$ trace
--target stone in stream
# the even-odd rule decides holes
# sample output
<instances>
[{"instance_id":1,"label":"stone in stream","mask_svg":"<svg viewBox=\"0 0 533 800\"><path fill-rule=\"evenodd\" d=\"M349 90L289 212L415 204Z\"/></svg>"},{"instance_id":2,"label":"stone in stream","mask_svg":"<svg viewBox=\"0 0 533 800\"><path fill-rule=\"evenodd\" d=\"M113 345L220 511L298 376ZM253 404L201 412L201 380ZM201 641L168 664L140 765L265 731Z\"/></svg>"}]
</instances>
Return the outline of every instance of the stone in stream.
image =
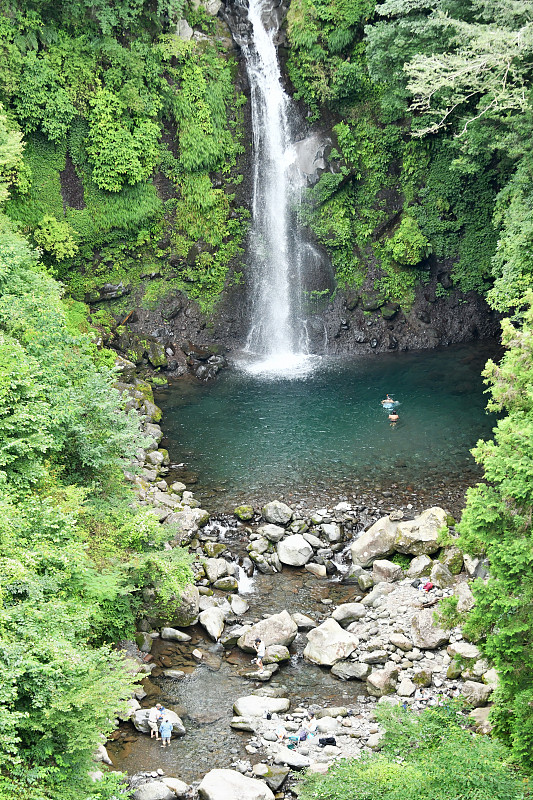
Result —
<instances>
[{"instance_id":1,"label":"stone in stream","mask_svg":"<svg viewBox=\"0 0 533 800\"><path fill-rule=\"evenodd\" d=\"M262 717L266 713L283 713L289 710L290 706L290 700L286 698L249 695L237 699L233 706L234 713L238 716L245 717Z\"/></svg>"},{"instance_id":2,"label":"stone in stream","mask_svg":"<svg viewBox=\"0 0 533 800\"><path fill-rule=\"evenodd\" d=\"M231 610L235 615L239 616L246 613L249 607L248 601L237 595L233 595L230 599Z\"/></svg>"},{"instance_id":3,"label":"stone in stream","mask_svg":"<svg viewBox=\"0 0 533 800\"><path fill-rule=\"evenodd\" d=\"M268 523L272 523L278 525L286 525L291 519L293 515L292 509L284 503L280 501L271 501L262 508L262 516Z\"/></svg>"},{"instance_id":4,"label":"stone in stream","mask_svg":"<svg viewBox=\"0 0 533 800\"><path fill-rule=\"evenodd\" d=\"M175 800L176 795L172 789L161 781L150 781L143 784L133 793L133 800Z\"/></svg>"},{"instance_id":5,"label":"stone in stream","mask_svg":"<svg viewBox=\"0 0 533 800\"><path fill-rule=\"evenodd\" d=\"M246 652L255 652L254 645L256 638L260 638L267 646L277 644L283 645L287 647L291 644L296 636L298 629L297 625L287 611L285 610L277 614L273 615L252 626L239 638L237 643L238 647Z\"/></svg>"},{"instance_id":6,"label":"stone in stream","mask_svg":"<svg viewBox=\"0 0 533 800\"><path fill-rule=\"evenodd\" d=\"M198 589L195 585L190 584L182 591L178 606L173 610L170 622L176 627L187 627L197 623L199 611L199 594Z\"/></svg>"},{"instance_id":7,"label":"stone in stream","mask_svg":"<svg viewBox=\"0 0 533 800\"><path fill-rule=\"evenodd\" d=\"M311 563L306 563L304 569L316 577L321 578L325 578L327 574L326 566L321 564Z\"/></svg>"},{"instance_id":8,"label":"stone in stream","mask_svg":"<svg viewBox=\"0 0 533 800\"><path fill-rule=\"evenodd\" d=\"M189 785L182 781L176 778L171 778L163 777L161 780L164 784L174 792L175 797L180 799L186 797L190 789Z\"/></svg>"},{"instance_id":9,"label":"stone in stream","mask_svg":"<svg viewBox=\"0 0 533 800\"><path fill-rule=\"evenodd\" d=\"M255 733L258 722L257 718L253 718L238 716L233 717L230 723L230 727L233 729L242 731Z\"/></svg>"},{"instance_id":10,"label":"stone in stream","mask_svg":"<svg viewBox=\"0 0 533 800\"><path fill-rule=\"evenodd\" d=\"M302 566L306 564L313 555L313 549L301 534L294 534L278 542L277 547L277 554L282 564L293 566Z\"/></svg>"},{"instance_id":11,"label":"stone in stream","mask_svg":"<svg viewBox=\"0 0 533 800\"><path fill-rule=\"evenodd\" d=\"M274 800L274 795L271 789L262 781L244 776L238 771L227 769L214 769L206 774L199 785L198 789L200 797L204 800L237 800Z\"/></svg>"},{"instance_id":12,"label":"stone in stream","mask_svg":"<svg viewBox=\"0 0 533 800\"><path fill-rule=\"evenodd\" d=\"M286 532L284 528L277 525L271 524L261 525L257 530L258 535L259 534L264 538L271 542L276 543L282 539Z\"/></svg>"},{"instance_id":13,"label":"stone in stream","mask_svg":"<svg viewBox=\"0 0 533 800\"><path fill-rule=\"evenodd\" d=\"M359 639L346 631L332 618L328 618L324 623L308 632L307 637L308 641L304 651L304 657L313 663L326 666L332 666L335 662L347 658L359 644Z\"/></svg>"},{"instance_id":14,"label":"stone in stream","mask_svg":"<svg viewBox=\"0 0 533 800\"><path fill-rule=\"evenodd\" d=\"M367 664L350 661L339 661L331 668L331 674L341 680L357 680L364 681L371 672L371 667Z\"/></svg>"},{"instance_id":15,"label":"stone in stream","mask_svg":"<svg viewBox=\"0 0 533 800\"><path fill-rule=\"evenodd\" d=\"M286 661L290 659L290 653L287 647L280 645L269 645L266 649L265 656L263 660L264 664L274 664L279 662Z\"/></svg>"},{"instance_id":16,"label":"stone in stream","mask_svg":"<svg viewBox=\"0 0 533 800\"><path fill-rule=\"evenodd\" d=\"M433 620L434 609L428 608L422 610L413 616L411 622L411 637L415 646L424 649L435 649L448 643L449 639L450 633L436 625Z\"/></svg>"},{"instance_id":17,"label":"stone in stream","mask_svg":"<svg viewBox=\"0 0 533 800\"><path fill-rule=\"evenodd\" d=\"M229 592L234 592L238 591L238 583L235 577L231 576L220 578L214 582L213 587L219 590Z\"/></svg>"},{"instance_id":18,"label":"stone in stream","mask_svg":"<svg viewBox=\"0 0 533 800\"><path fill-rule=\"evenodd\" d=\"M179 680L183 679L185 677L185 673L183 671L176 669L163 669L163 676L168 679Z\"/></svg>"},{"instance_id":19,"label":"stone in stream","mask_svg":"<svg viewBox=\"0 0 533 800\"><path fill-rule=\"evenodd\" d=\"M191 636L181 631L174 628L168 627L163 627L161 630L161 638L167 640L172 640L180 642L186 642L191 640Z\"/></svg>"},{"instance_id":20,"label":"stone in stream","mask_svg":"<svg viewBox=\"0 0 533 800\"><path fill-rule=\"evenodd\" d=\"M346 603L338 606L332 613L332 618L345 628L353 622L360 620L367 612L366 607L360 603Z\"/></svg>"},{"instance_id":21,"label":"stone in stream","mask_svg":"<svg viewBox=\"0 0 533 800\"><path fill-rule=\"evenodd\" d=\"M254 514L254 510L252 506L248 505L241 505L234 509L234 515L242 521L247 521L253 518Z\"/></svg>"},{"instance_id":22,"label":"stone in stream","mask_svg":"<svg viewBox=\"0 0 533 800\"><path fill-rule=\"evenodd\" d=\"M203 563L204 569L209 583L213 583L219 579L228 576L228 562L222 558L206 558Z\"/></svg>"},{"instance_id":23,"label":"stone in stream","mask_svg":"<svg viewBox=\"0 0 533 800\"><path fill-rule=\"evenodd\" d=\"M221 637L224 628L225 614L221 608L215 607L211 607L200 613L199 618L199 622L206 630L210 637L216 641Z\"/></svg>"},{"instance_id":24,"label":"stone in stream","mask_svg":"<svg viewBox=\"0 0 533 800\"><path fill-rule=\"evenodd\" d=\"M276 664L265 665L262 671L256 668L240 671L240 675L254 681L266 682L270 680L273 675L279 670L279 666Z\"/></svg>"},{"instance_id":25,"label":"stone in stream","mask_svg":"<svg viewBox=\"0 0 533 800\"><path fill-rule=\"evenodd\" d=\"M394 551L394 540L396 533L397 523L391 521L389 517L384 517L379 520L363 533L359 537L350 547L353 564L364 568L370 566L374 560L391 555Z\"/></svg>"},{"instance_id":26,"label":"stone in stream","mask_svg":"<svg viewBox=\"0 0 533 800\"><path fill-rule=\"evenodd\" d=\"M132 721L136 729L142 733L150 734L150 728L148 722L148 717L151 709L142 709L135 712ZM168 709L165 709L164 716L169 719L173 726L172 736L185 736L186 731L182 721L176 713Z\"/></svg>"},{"instance_id":27,"label":"stone in stream","mask_svg":"<svg viewBox=\"0 0 533 800\"><path fill-rule=\"evenodd\" d=\"M317 627L317 623L309 617L299 612L292 613L292 618L296 624L299 629L309 629Z\"/></svg>"}]
</instances>

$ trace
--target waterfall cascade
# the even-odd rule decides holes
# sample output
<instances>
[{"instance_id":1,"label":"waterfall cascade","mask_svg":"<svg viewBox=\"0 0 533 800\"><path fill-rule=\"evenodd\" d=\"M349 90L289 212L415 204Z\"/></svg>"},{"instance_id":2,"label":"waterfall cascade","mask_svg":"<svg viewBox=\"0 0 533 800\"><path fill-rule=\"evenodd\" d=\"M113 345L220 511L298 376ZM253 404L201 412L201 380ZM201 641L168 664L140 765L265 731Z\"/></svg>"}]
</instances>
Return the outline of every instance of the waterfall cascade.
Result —
<instances>
[{"instance_id":1,"label":"waterfall cascade","mask_svg":"<svg viewBox=\"0 0 533 800\"><path fill-rule=\"evenodd\" d=\"M290 99L283 89L275 42L277 22L271 13L269 0L248 0L248 19L252 30L249 36L238 37L245 59L250 84L253 134L253 217L249 240L249 254L253 280L251 316L252 320L246 347L248 353L261 356L262 361L251 364L250 369L257 372L282 373L297 371L309 364L307 326L302 310L303 286L302 282L303 260L311 245L303 239L295 217L304 178L295 167L296 154L291 131L292 108Z\"/></svg>"}]
</instances>

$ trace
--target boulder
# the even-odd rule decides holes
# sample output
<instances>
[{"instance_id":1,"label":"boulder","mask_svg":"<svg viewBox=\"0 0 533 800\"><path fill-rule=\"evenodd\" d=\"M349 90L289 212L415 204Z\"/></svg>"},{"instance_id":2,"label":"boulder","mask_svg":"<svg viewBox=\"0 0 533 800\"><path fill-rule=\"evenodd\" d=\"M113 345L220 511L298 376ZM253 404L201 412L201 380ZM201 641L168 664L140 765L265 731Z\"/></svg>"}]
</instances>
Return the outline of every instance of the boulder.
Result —
<instances>
[{"instance_id":1,"label":"boulder","mask_svg":"<svg viewBox=\"0 0 533 800\"><path fill-rule=\"evenodd\" d=\"M171 619L173 627L187 627L197 623L199 611L199 594L198 589L195 585L190 584L183 590L178 604L172 613Z\"/></svg>"},{"instance_id":2,"label":"boulder","mask_svg":"<svg viewBox=\"0 0 533 800\"><path fill-rule=\"evenodd\" d=\"M203 562L205 573L209 583L213 583L219 579L227 576L229 564L224 558L206 558Z\"/></svg>"},{"instance_id":3,"label":"boulder","mask_svg":"<svg viewBox=\"0 0 533 800\"><path fill-rule=\"evenodd\" d=\"M468 704L475 707L484 706L487 702L493 690L491 686L481 683L469 680L466 680L462 687L461 692Z\"/></svg>"},{"instance_id":4,"label":"boulder","mask_svg":"<svg viewBox=\"0 0 533 800\"><path fill-rule=\"evenodd\" d=\"M261 777L274 792L278 792L282 786L290 772L290 770L286 767L269 765L262 763L253 765L253 771L257 776Z\"/></svg>"},{"instance_id":5,"label":"boulder","mask_svg":"<svg viewBox=\"0 0 533 800\"><path fill-rule=\"evenodd\" d=\"M481 657L481 653L479 649L476 645L463 641L448 644L447 652L452 658L456 656L462 659L469 659L476 660Z\"/></svg>"},{"instance_id":6,"label":"boulder","mask_svg":"<svg viewBox=\"0 0 533 800\"><path fill-rule=\"evenodd\" d=\"M201 508L193 508L186 506L180 511L173 511L166 519L164 524L172 524L177 526L177 534L172 543L177 545L189 543L191 539L198 531L202 527L209 521L209 513Z\"/></svg>"},{"instance_id":7,"label":"boulder","mask_svg":"<svg viewBox=\"0 0 533 800\"><path fill-rule=\"evenodd\" d=\"M253 507L249 505L241 505L234 509L234 515L242 521L247 521L253 518L254 512Z\"/></svg>"},{"instance_id":8,"label":"boulder","mask_svg":"<svg viewBox=\"0 0 533 800\"><path fill-rule=\"evenodd\" d=\"M462 582L455 588L455 594L458 598L457 605L457 611L460 613L464 613L469 611L475 606L475 599L471 591L469 586L466 582Z\"/></svg>"},{"instance_id":9,"label":"boulder","mask_svg":"<svg viewBox=\"0 0 533 800\"><path fill-rule=\"evenodd\" d=\"M342 531L340 526L336 523L325 523L320 525L320 529L322 533L328 540L332 544L337 543L342 540Z\"/></svg>"},{"instance_id":10,"label":"boulder","mask_svg":"<svg viewBox=\"0 0 533 800\"><path fill-rule=\"evenodd\" d=\"M191 640L191 636L181 631L174 628L168 627L163 627L161 630L161 638L167 640L172 640L182 642L186 642Z\"/></svg>"},{"instance_id":11,"label":"boulder","mask_svg":"<svg viewBox=\"0 0 533 800\"><path fill-rule=\"evenodd\" d=\"M415 579L424 576L429 576L430 574L433 561L428 555L421 555L413 558L406 573L406 577Z\"/></svg>"},{"instance_id":12,"label":"boulder","mask_svg":"<svg viewBox=\"0 0 533 800\"><path fill-rule=\"evenodd\" d=\"M246 613L249 607L248 602L243 598L237 595L232 595L230 600L231 610L235 615L240 616Z\"/></svg>"},{"instance_id":13,"label":"boulder","mask_svg":"<svg viewBox=\"0 0 533 800\"><path fill-rule=\"evenodd\" d=\"M416 684L412 682L409 678L403 678L400 683L397 689L397 694L401 697L409 697L413 695L416 690Z\"/></svg>"},{"instance_id":14,"label":"boulder","mask_svg":"<svg viewBox=\"0 0 533 800\"><path fill-rule=\"evenodd\" d=\"M439 588L447 588L453 586L455 582L455 578L445 564L439 561L435 561L432 567L430 575L430 580Z\"/></svg>"},{"instance_id":15,"label":"boulder","mask_svg":"<svg viewBox=\"0 0 533 800\"><path fill-rule=\"evenodd\" d=\"M282 539L286 532L284 528L278 525L272 524L261 525L257 530L258 535L259 534L264 538L271 542L277 543Z\"/></svg>"},{"instance_id":16,"label":"boulder","mask_svg":"<svg viewBox=\"0 0 533 800\"><path fill-rule=\"evenodd\" d=\"M132 719L132 721L136 729L141 732L146 734L150 733L150 728L148 723L149 709L141 709L136 711ZM172 736L185 736L186 731L182 721L176 713L168 709L165 709L164 716L169 719L173 726Z\"/></svg>"},{"instance_id":17,"label":"boulder","mask_svg":"<svg viewBox=\"0 0 533 800\"><path fill-rule=\"evenodd\" d=\"M361 619L367 612L366 607L361 603L347 603L339 605L332 613L332 618L342 626L345 628L352 623Z\"/></svg>"},{"instance_id":18,"label":"boulder","mask_svg":"<svg viewBox=\"0 0 533 800\"><path fill-rule=\"evenodd\" d=\"M282 564L294 566L302 566L307 563L313 554L313 549L301 534L293 534L278 542L277 547L277 554Z\"/></svg>"},{"instance_id":19,"label":"boulder","mask_svg":"<svg viewBox=\"0 0 533 800\"><path fill-rule=\"evenodd\" d=\"M492 706L475 708L469 713L469 717L473 720L474 725L477 732L486 735L490 734L493 728L492 724L489 720L489 716L492 709Z\"/></svg>"},{"instance_id":20,"label":"boulder","mask_svg":"<svg viewBox=\"0 0 533 800\"><path fill-rule=\"evenodd\" d=\"M309 766L311 762L309 758L299 753L295 750L291 750L287 747L283 747L278 750L274 756L274 764L285 764L295 770L300 770Z\"/></svg>"},{"instance_id":21,"label":"boulder","mask_svg":"<svg viewBox=\"0 0 533 800\"><path fill-rule=\"evenodd\" d=\"M171 788L160 781L153 780L143 784L133 793L133 800L176 800L176 796Z\"/></svg>"},{"instance_id":22,"label":"boulder","mask_svg":"<svg viewBox=\"0 0 533 800\"><path fill-rule=\"evenodd\" d=\"M271 645L266 648L266 652L263 661L264 664L271 664L289 660L290 658L290 654L289 650L285 646L279 645Z\"/></svg>"},{"instance_id":23,"label":"boulder","mask_svg":"<svg viewBox=\"0 0 533 800\"><path fill-rule=\"evenodd\" d=\"M234 592L238 591L238 582L236 578L232 576L225 576L227 577L220 578L215 581L212 587L221 591L230 592Z\"/></svg>"},{"instance_id":24,"label":"boulder","mask_svg":"<svg viewBox=\"0 0 533 800\"><path fill-rule=\"evenodd\" d=\"M296 636L298 629L297 625L287 611L285 610L277 614L273 615L253 625L239 637L237 643L238 647L246 652L255 652L254 643L256 638L260 638L268 648L269 645L283 645L286 647L290 646Z\"/></svg>"},{"instance_id":25,"label":"boulder","mask_svg":"<svg viewBox=\"0 0 533 800\"><path fill-rule=\"evenodd\" d=\"M304 569L318 578L323 578L327 576L327 570L325 565L314 563L306 563Z\"/></svg>"},{"instance_id":26,"label":"boulder","mask_svg":"<svg viewBox=\"0 0 533 800\"><path fill-rule=\"evenodd\" d=\"M389 642L395 647L405 652L413 650L413 642L404 635L400 633L395 633L390 636Z\"/></svg>"},{"instance_id":27,"label":"boulder","mask_svg":"<svg viewBox=\"0 0 533 800\"><path fill-rule=\"evenodd\" d=\"M276 525L286 525L291 519L293 515L292 509L284 503L280 501L271 501L262 508L262 516L268 523L272 523Z\"/></svg>"},{"instance_id":28,"label":"boulder","mask_svg":"<svg viewBox=\"0 0 533 800\"><path fill-rule=\"evenodd\" d=\"M288 698L266 697L252 695L242 697L238 698L233 707L234 712L237 716L246 717L263 717L264 713L283 713L288 711L290 707L290 701Z\"/></svg>"},{"instance_id":29,"label":"boulder","mask_svg":"<svg viewBox=\"0 0 533 800\"><path fill-rule=\"evenodd\" d=\"M361 602L363 606L368 607L372 607L379 599L385 595L394 592L394 587L390 584L385 582L381 582L375 586L370 593L363 598Z\"/></svg>"},{"instance_id":30,"label":"boulder","mask_svg":"<svg viewBox=\"0 0 533 800\"><path fill-rule=\"evenodd\" d=\"M164 784L174 792L174 796L180 799L186 797L190 789L189 785L182 781L176 778L170 778L164 777L161 779Z\"/></svg>"},{"instance_id":31,"label":"boulder","mask_svg":"<svg viewBox=\"0 0 533 800\"><path fill-rule=\"evenodd\" d=\"M317 729L319 733L328 734L333 734L337 732L338 728L338 723L336 719L331 716L327 715L319 718L317 725Z\"/></svg>"},{"instance_id":32,"label":"boulder","mask_svg":"<svg viewBox=\"0 0 533 800\"><path fill-rule=\"evenodd\" d=\"M459 575L463 567L463 552L457 547L452 545L445 548L440 555L439 559L450 571L454 575Z\"/></svg>"},{"instance_id":33,"label":"boulder","mask_svg":"<svg viewBox=\"0 0 533 800\"><path fill-rule=\"evenodd\" d=\"M317 623L307 616L296 611L292 616L293 620L297 625L298 629L309 629L317 627Z\"/></svg>"},{"instance_id":34,"label":"boulder","mask_svg":"<svg viewBox=\"0 0 533 800\"><path fill-rule=\"evenodd\" d=\"M242 800L274 800L274 795L270 788L262 781L247 777L236 770L226 769L213 769L205 775L198 787L199 796L205 800Z\"/></svg>"},{"instance_id":35,"label":"boulder","mask_svg":"<svg viewBox=\"0 0 533 800\"><path fill-rule=\"evenodd\" d=\"M371 667L367 664L351 661L340 661L334 664L331 670L331 674L341 680L356 680L363 681L367 678L371 671Z\"/></svg>"},{"instance_id":36,"label":"boulder","mask_svg":"<svg viewBox=\"0 0 533 800\"><path fill-rule=\"evenodd\" d=\"M411 521L402 521L398 523L394 543L394 549L398 552L415 556L430 555L440 548L439 540L441 531L447 524L448 515L442 508L432 507Z\"/></svg>"},{"instance_id":37,"label":"boulder","mask_svg":"<svg viewBox=\"0 0 533 800\"><path fill-rule=\"evenodd\" d=\"M366 681L367 691L369 695L376 697L395 693L398 674L399 670L396 664L388 664L382 669L371 672Z\"/></svg>"},{"instance_id":38,"label":"boulder","mask_svg":"<svg viewBox=\"0 0 533 800\"><path fill-rule=\"evenodd\" d=\"M374 560L391 555L394 551L394 541L397 527L397 523L393 522L387 517L383 517L371 526L368 530L361 534L357 540L351 544L350 550L353 564L363 567L370 566Z\"/></svg>"},{"instance_id":39,"label":"boulder","mask_svg":"<svg viewBox=\"0 0 533 800\"><path fill-rule=\"evenodd\" d=\"M392 582L400 580L403 578L403 571L400 566L386 559L382 559L374 561L372 569L373 577L375 583L384 582Z\"/></svg>"},{"instance_id":40,"label":"boulder","mask_svg":"<svg viewBox=\"0 0 533 800\"><path fill-rule=\"evenodd\" d=\"M199 615L199 622L206 630L210 637L216 641L219 639L222 634L224 628L225 616L226 616L223 610L217 607L212 607L202 611Z\"/></svg>"},{"instance_id":41,"label":"boulder","mask_svg":"<svg viewBox=\"0 0 533 800\"><path fill-rule=\"evenodd\" d=\"M334 618L329 618L319 626L309 631L307 635L308 642L304 650L304 657L313 663L326 666L331 666L340 660L346 659L358 646L359 641L356 636L344 630Z\"/></svg>"},{"instance_id":42,"label":"boulder","mask_svg":"<svg viewBox=\"0 0 533 800\"><path fill-rule=\"evenodd\" d=\"M413 616L411 622L411 636L414 646L424 649L435 649L448 643L450 634L449 632L441 628L433 622L433 615L434 611L431 607L422 610Z\"/></svg>"}]
</instances>

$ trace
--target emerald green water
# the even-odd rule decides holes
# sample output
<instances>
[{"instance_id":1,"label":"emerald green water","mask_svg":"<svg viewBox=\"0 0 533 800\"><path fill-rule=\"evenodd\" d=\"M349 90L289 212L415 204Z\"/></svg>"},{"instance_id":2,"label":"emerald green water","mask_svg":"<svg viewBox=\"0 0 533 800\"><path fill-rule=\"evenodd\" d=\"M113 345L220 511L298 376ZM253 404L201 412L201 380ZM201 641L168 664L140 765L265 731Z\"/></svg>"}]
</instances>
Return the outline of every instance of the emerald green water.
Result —
<instances>
[{"instance_id":1,"label":"emerald green water","mask_svg":"<svg viewBox=\"0 0 533 800\"><path fill-rule=\"evenodd\" d=\"M250 498L264 499L310 491L348 492L362 486L386 488L390 485L424 487L456 481L473 482L479 473L469 451L480 437L489 436L495 420L485 412L486 398L480 373L488 357L494 356L494 345L479 344L413 353L394 353L361 358L324 358L316 362L314 370L295 379L250 374L236 366L224 371L218 380L206 384L187 380L159 393L157 402L163 407L165 433L172 461L198 474L198 484L191 488L201 497L215 493L224 506ZM380 402L388 391L398 402L399 422L392 428Z\"/></svg>"}]
</instances>

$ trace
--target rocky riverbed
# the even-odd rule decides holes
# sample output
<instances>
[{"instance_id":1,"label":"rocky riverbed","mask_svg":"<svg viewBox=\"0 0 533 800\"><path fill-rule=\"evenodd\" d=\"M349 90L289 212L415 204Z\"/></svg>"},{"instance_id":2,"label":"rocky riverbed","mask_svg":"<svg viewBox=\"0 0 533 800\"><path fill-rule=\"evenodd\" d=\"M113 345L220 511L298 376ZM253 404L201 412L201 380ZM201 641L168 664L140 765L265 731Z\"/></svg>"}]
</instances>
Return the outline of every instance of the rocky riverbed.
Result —
<instances>
[{"instance_id":1,"label":"rocky riverbed","mask_svg":"<svg viewBox=\"0 0 533 800\"><path fill-rule=\"evenodd\" d=\"M485 574L487 565L460 552L454 544L454 521L443 508L432 507L420 514L409 504L380 515L380 507L344 501L320 508L305 508L302 501L292 506L276 500L259 509L243 504L231 515L210 516L183 485L165 480L166 454L157 447L159 434L152 421L146 423L154 437L152 448L137 455L143 474L129 476L140 503L151 506L163 525L173 522L177 529L168 543L187 545L195 554L195 579L175 617L162 627L148 612L140 621L136 642L125 645L136 668L147 675L131 704L130 722L121 722L107 750L115 767L128 771L136 800L157 800L198 796L212 800L292 797L291 780L302 768L323 771L338 758L378 749L382 733L374 715L377 703L402 704L417 710L462 696L472 709L472 724L487 732L488 701L498 679L475 645L464 640L459 626L448 631L433 618L440 599L456 595L459 610L467 610L473 603L468 580ZM147 709L159 700L175 714L175 737L165 751L145 734ZM292 746L309 710L319 717L317 736ZM268 645L263 675L250 663L256 634ZM420 581L434 584L427 593L415 584Z\"/></svg>"}]
</instances>

